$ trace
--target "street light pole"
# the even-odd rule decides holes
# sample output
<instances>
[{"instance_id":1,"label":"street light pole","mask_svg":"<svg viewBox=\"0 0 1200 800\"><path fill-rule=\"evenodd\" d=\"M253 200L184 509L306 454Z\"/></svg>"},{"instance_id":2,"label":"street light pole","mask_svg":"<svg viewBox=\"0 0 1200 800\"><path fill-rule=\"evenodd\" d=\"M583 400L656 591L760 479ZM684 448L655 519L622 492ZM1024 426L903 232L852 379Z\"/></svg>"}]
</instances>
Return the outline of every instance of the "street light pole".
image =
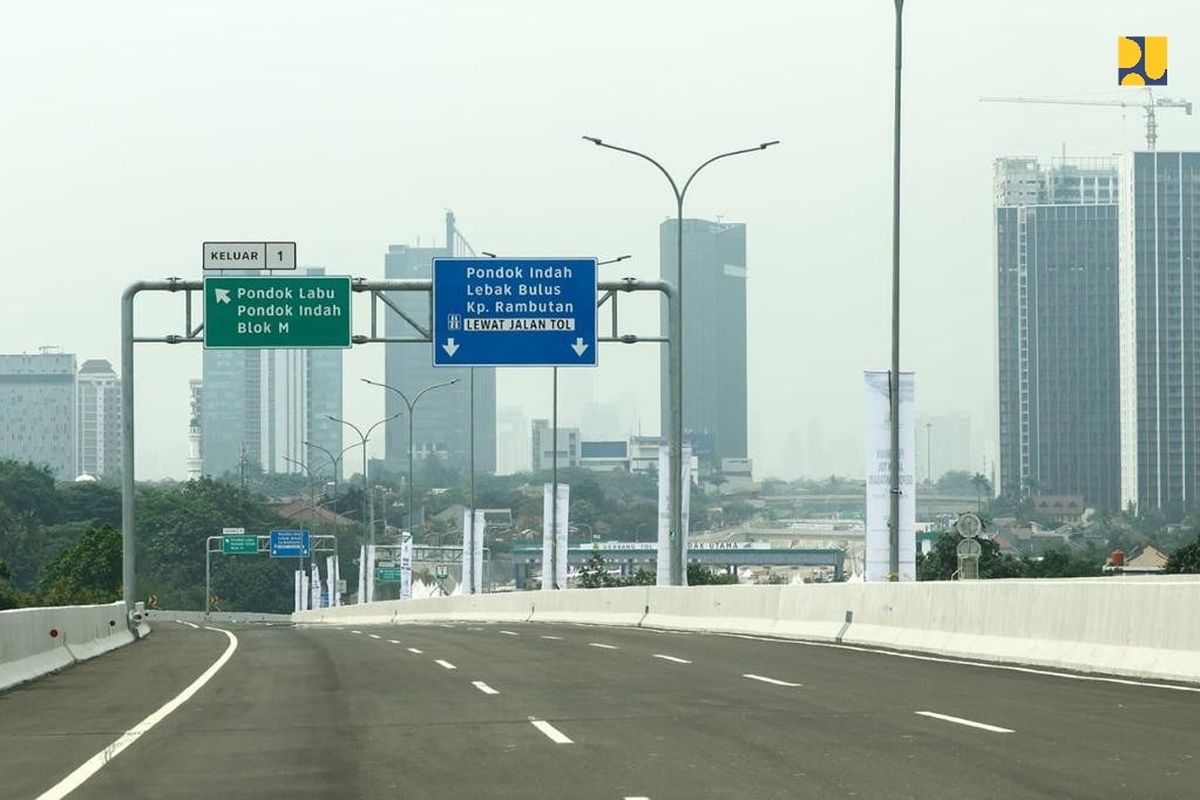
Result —
<instances>
[{"instance_id":1,"label":"street light pole","mask_svg":"<svg viewBox=\"0 0 1200 800\"><path fill-rule=\"evenodd\" d=\"M372 432L378 427L401 415L395 414L378 421L371 426L365 433L357 426L346 420L328 415L324 415L329 419L347 426L355 431L359 436L363 452L362 465L363 487L363 514L362 519L367 534L366 539L368 544L372 547L374 546L374 527L368 520L368 502L367 449L367 443Z\"/></svg>"},{"instance_id":2,"label":"street light pole","mask_svg":"<svg viewBox=\"0 0 1200 800\"><path fill-rule=\"evenodd\" d=\"M686 192L700 171L716 161L741 154L757 152L779 143L775 141L766 142L753 147L722 153L708 159L696 167L680 188L671 173L652 157L634 150L609 144L596 137L584 136L583 138L598 146L635 156L651 163L666 177L676 200L677 243L677 268L675 292L669 297L670 313L669 352L668 356L670 424L668 436L669 451L670 521L670 584L684 585L686 578L682 523L683 378L683 321L682 288L683 266L683 211Z\"/></svg>"},{"instance_id":3,"label":"street light pole","mask_svg":"<svg viewBox=\"0 0 1200 800\"><path fill-rule=\"evenodd\" d=\"M900 467L900 361L899 352L900 286L900 168L901 122L902 18L903 0L894 0L895 12L895 65L894 110L893 209L893 237L891 363L889 387L890 429L890 540L889 581L899 581Z\"/></svg>"},{"instance_id":4,"label":"street light pole","mask_svg":"<svg viewBox=\"0 0 1200 800\"><path fill-rule=\"evenodd\" d=\"M404 402L408 410L409 467L408 488L408 527L411 533L413 526L413 515L414 449L413 426L414 408L424 394L434 389L440 388L458 383L461 379L455 378L448 381L427 386L418 392L411 401L400 389L378 382L364 378L360 379L365 383L395 392Z\"/></svg>"},{"instance_id":5,"label":"street light pole","mask_svg":"<svg viewBox=\"0 0 1200 800\"><path fill-rule=\"evenodd\" d=\"M308 441L302 441L302 445L319 450L325 454L329 459L333 467L334 495L336 499L338 493L339 473L339 464L345 453L354 448L360 446L359 442L352 444L345 448L335 457L327 448Z\"/></svg>"}]
</instances>

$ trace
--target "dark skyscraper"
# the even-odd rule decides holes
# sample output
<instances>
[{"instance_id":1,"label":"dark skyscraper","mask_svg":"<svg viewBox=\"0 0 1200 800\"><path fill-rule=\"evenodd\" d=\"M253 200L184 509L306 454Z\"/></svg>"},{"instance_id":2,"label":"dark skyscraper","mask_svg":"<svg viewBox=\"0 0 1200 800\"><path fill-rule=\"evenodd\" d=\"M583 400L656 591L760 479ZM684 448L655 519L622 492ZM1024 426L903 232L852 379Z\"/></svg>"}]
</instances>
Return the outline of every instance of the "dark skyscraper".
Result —
<instances>
[{"instance_id":1,"label":"dark skyscraper","mask_svg":"<svg viewBox=\"0 0 1200 800\"><path fill-rule=\"evenodd\" d=\"M685 439L694 440L701 460L719 468L723 458L747 458L747 364L746 225L694 219L684 219L683 332L683 424ZM660 225L660 273L662 278L674 284L677 278L677 221L672 219ZM667 349L663 347L661 361L661 432L669 431ZM665 308L661 319L664 332L668 328Z\"/></svg>"},{"instance_id":2,"label":"dark skyscraper","mask_svg":"<svg viewBox=\"0 0 1200 800\"><path fill-rule=\"evenodd\" d=\"M1115 508L1119 505L1120 475L1118 320L1117 179L1116 163L1101 159L1060 163L1046 170L1033 159L1000 159L995 164L995 196L999 418L1001 492L1015 496L1026 494L1081 494L1089 506Z\"/></svg>"},{"instance_id":3,"label":"dark skyscraper","mask_svg":"<svg viewBox=\"0 0 1200 800\"><path fill-rule=\"evenodd\" d=\"M458 378L458 384L437 389L423 397L417 405L413 422L416 460L434 455L451 468L466 472L470 465L470 394L471 368L433 368L430 343L387 343L384 384L400 389L411 401L424 387ZM475 443L475 467L478 474L495 473L496 464L496 369L479 367L474 369ZM455 229L453 213L447 211L446 232L448 247L389 246L385 259L385 275L388 279L431 278L433 258L455 256L454 243L461 240ZM386 394L386 415L402 414L386 426L386 459L391 470L406 473L409 450L407 409L403 401L394 392L383 390ZM395 296L395 302L407 315L423 326L430 327L430 307L427 297L413 293ZM385 332L388 337L414 336L415 332L410 324L389 309L385 318Z\"/></svg>"},{"instance_id":4,"label":"dark skyscraper","mask_svg":"<svg viewBox=\"0 0 1200 800\"><path fill-rule=\"evenodd\" d=\"M1200 240L1200 152L1138 152L1125 155L1121 161L1120 242L1121 467L1122 501L1144 511L1163 507L1180 509L1200 498Z\"/></svg>"}]
</instances>

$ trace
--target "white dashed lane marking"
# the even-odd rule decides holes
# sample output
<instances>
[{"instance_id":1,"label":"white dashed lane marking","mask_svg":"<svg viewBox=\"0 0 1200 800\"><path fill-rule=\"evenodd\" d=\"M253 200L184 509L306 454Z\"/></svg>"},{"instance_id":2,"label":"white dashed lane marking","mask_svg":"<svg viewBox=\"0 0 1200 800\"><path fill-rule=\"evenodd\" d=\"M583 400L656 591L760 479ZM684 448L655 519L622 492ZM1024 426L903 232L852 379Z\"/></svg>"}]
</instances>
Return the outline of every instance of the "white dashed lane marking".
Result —
<instances>
[{"instance_id":1,"label":"white dashed lane marking","mask_svg":"<svg viewBox=\"0 0 1200 800\"><path fill-rule=\"evenodd\" d=\"M484 694L491 695L499 694L499 692L482 681L473 681L472 685Z\"/></svg>"},{"instance_id":2,"label":"white dashed lane marking","mask_svg":"<svg viewBox=\"0 0 1200 800\"><path fill-rule=\"evenodd\" d=\"M692 661L664 654L653 654L653 657L659 659L682 664L691 664Z\"/></svg>"},{"instance_id":3,"label":"white dashed lane marking","mask_svg":"<svg viewBox=\"0 0 1200 800\"><path fill-rule=\"evenodd\" d=\"M612 650L619 649L617 646L601 643L592 642L588 644L590 646L603 649L610 649Z\"/></svg>"},{"instance_id":4,"label":"white dashed lane marking","mask_svg":"<svg viewBox=\"0 0 1200 800\"><path fill-rule=\"evenodd\" d=\"M1014 733L1014 730L961 718L929 711L916 711L917 715L940 720L987 731L995 733Z\"/></svg>"},{"instance_id":5,"label":"white dashed lane marking","mask_svg":"<svg viewBox=\"0 0 1200 800\"><path fill-rule=\"evenodd\" d=\"M440 659L434 661L440 666L448 670L454 670L458 668L451 663Z\"/></svg>"},{"instance_id":6,"label":"white dashed lane marking","mask_svg":"<svg viewBox=\"0 0 1200 800\"><path fill-rule=\"evenodd\" d=\"M548 640L563 640L563 637L559 636L547 635L542 635L540 638Z\"/></svg>"},{"instance_id":7,"label":"white dashed lane marking","mask_svg":"<svg viewBox=\"0 0 1200 800\"><path fill-rule=\"evenodd\" d=\"M803 684L790 682L753 674L743 674L742 677L774 685L789 687L799 687Z\"/></svg>"},{"instance_id":8,"label":"white dashed lane marking","mask_svg":"<svg viewBox=\"0 0 1200 800\"><path fill-rule=\"evenodd\" d=\"M370 638L375 639L377 640L382 638L382 637L376 634L369 634Z\"/></svg>"},{"instance_id":9,"label":"white dashed lane marking","mask_svg":"<svg viewBox=\"0 0 1200 800\"><path fill-rule=\"evenodd\" d=\"M499 632L502 634L512 636L519 636L519 633L507 630L500 630Z\"/></svg>"},{"instance_id":10,"label":"white dashed lane marking","mask_svg":"<svg viewBox=\"0 0 1200 800\"><path fill-rule=\"evenodd\" d=\"M423 651L419 649L410 647L406 649L411 653L418 654L423 654Z\"/></svg>"},{"instance_id":11,"label":"white dashed lane marking","mask_svg":"<svg viewBox=\"0 0 1200 800\"><path fill-rule=\"evenodd\" d=\"M573 744L572 740L548 722L536 719L529 720L533 726L557 744Z\"/></svg>"}]
</instances>

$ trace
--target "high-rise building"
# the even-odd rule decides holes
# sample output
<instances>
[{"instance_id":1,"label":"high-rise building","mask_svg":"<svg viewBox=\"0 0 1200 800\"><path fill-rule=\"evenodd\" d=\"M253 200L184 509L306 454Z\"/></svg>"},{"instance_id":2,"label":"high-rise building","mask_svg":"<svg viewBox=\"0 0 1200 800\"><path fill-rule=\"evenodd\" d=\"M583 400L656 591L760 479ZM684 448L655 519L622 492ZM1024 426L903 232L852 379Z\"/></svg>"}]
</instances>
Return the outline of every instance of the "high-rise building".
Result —
<instances>
[{"instance_id":1,"label":"high-rise building","mask_svg":"<svg viewBox=\"0 0 1200 800\"><path fill-rule=\"evenodd\" d=\"M292 349L240 350L204 350L200 411L200 447L204 474L215 476L237 473L253 464L268 472L295 472L301 469L286 459L312 464L314 472L324 466L328 459L303 444L306 440L338 454L342 449L343 426L326 416L342 417L342 351L338 349L320 350ZM322 268L308 268L304 274L324 275Z\"/></svg>"},{"instance_id":2,"label":"high-rise building","mask_svg":"<svg viewBox=\"0 0 1200 800\"><path fill-rule=\"evenodd\" d=\"M0 458L48 466L58 480L72 480L78 475L76 442L77 428L76 356L59 352L54 348L42 348L40 354L0 355Z\"/></svg>"},{"instance_id":3,"label":"high-rise building","mask_svg":"<svg viewBox=\"0 0 1200 800\"><path fill-rule=\"evenodd\" d=\"M458 378L457 384L436 389L417 403L413 420L414 453L417 459L436 457L450 468L466 473L470 467L470 414L472 406L472 381L474 385L474 407L475 471L480 474L496 472L496 374L493 368L469 368L433 367L430 343L397 342L385 344L385 373L383 382L401 391L411 400L426 387ZM453 212L446 212L446 247L390 245L385 258L385 274L388 279L427 279L432 276L432 259L462 254L456 245L463 242L455 227ZM406 471L409 452L407 406L395 392L384 390L387 416L401 415L386 425L386 460L394 471ZM431 327L429 302L425 297L411 293L398 295L393 301L411 319L427 329ZM388 337L407 337L417 335L411 324L391 309L385 313L385 332Z\"/></svg>"},{"instance_id":4,"label":"high-rise building","mask_svg":"<svg viewBox=\"0 0 1200 800\"><path fill-rule=\"evenodd\" d=\"M1121 159L1120 206L1120 312L1121 504L1133 504L1140 510L1184 507L1200 499L1200 152L1159 152L1128 153Z\"/></svg>"},{"instance_id":5,"label":"high-rise building","mask_svg":"<svg viewBox=\"0 0 1200 800\"><path fill-rule=\"evenodd\" d=\"M189 449L186 467L188 480L197 480L203 476L202 438L203 396L203 382L199 379L189 380L190 406L188 433Z\"/></svg>"},{"instance_id":6,"label":"high-rise building","mask_svg":"<svg viewBox=\"0 0 1200 800\"><path fill-rule=\"evenodd\" d=\"M530 429L528 417L517 407L506 407L497 414L497 475L509 475L529 471L531 467L530 454Z\"/></svg>"},{"instance_id":7,"label":"high-rise building","mask_svg":"<svg viewBox=\"0 0 1200 800\"><path fill-rule=\"evenodd\" d=\"M554 439L554 431L549 420L543 419L532 419L531 454L532 471L537 472L552 470L554 466L555 448L557 444L557 465L559 469L574 468L580 466L581 451L581 437L579 428L558 426L556 443Z\"/></svg>"},{"instance_id":8,"label":"high-rise building","mask_svg":"<svg viewBox=\"0 0 1200 800\"><path fill-rule=\"evenodd\" d=\"M1000 492L1017 496L1025 494L1083 495L1089 506L1115 508L1120 501L1120 465L1118 379L1118 261L1117 257L1118 189L1116 162L1106 159L1060 160L1047 169L1031 158L996 160L994 194L995 200Z\"/></svg>"},{"instance_id":9,"label":"high-rise building","mask_svg":"<svg viewBox=\"0 0 1200 800\"><path fill-rule=\"evenodd\" d=\"M84 362L80 368L77 377L78 412L77 417L77 468L80 473L96 477L119 474L122 463L121 387L119 379L108 360L92 359Z\"/></svg>"},{"instance_id":10,"label":"high-rise building","mask_svg":"<svg viewBox=\"0 0 1200 800\"><path fill-rule=\"evenodd\" d=\"M687 218L683 222L684 271L682 293L684 342L682 352L683 382L683 426L685 436L695 441L711 441L711 450L703 455L706 465L719 467L722 459L748 457L747 378L746 225ZM660 273L664 281L677 282L677 220L671 219L660 225ZM668 353L664 346L661 361L661 432L665 438L669 432L669 408ZM669 329L665 306L661 318L662 330Z\"/></svg>"}]
</instances>

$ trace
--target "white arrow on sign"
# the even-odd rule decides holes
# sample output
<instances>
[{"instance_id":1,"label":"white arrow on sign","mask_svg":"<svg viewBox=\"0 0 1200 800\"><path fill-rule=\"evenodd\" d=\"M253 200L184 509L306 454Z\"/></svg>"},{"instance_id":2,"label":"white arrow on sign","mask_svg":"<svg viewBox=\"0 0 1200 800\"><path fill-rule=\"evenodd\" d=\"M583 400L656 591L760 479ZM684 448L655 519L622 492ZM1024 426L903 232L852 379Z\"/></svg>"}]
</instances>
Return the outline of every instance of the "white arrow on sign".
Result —
<instances>
[{"instance_id":1,"label":"white arrow on sign","mask_svg":"<svg viewBox=\"0 0 1200 800\"><path fill-rule=\"evenodd\" d=\"M576 341L571 346L578 356L582 357L589 345L583 341L582 337L577 337Z\"/></svg>"},{"instance_id":2,"label":"white arrow on sign","mask_svg":"<svg viewBox=\"0 0 1200 800\"><path fill-rule=\"evenodd\" d=\"M459 347L455 342L454 338L447 338L447 342L442 346L448 356L453 357Z\"/></svg>"},{"instance_id":3,"label":"white arrow on sign","mask_svg":"<svg viewBox=\"0 0 1200 800\"><path fill-rule=\"evenodd\" d=\"M231 302L229 295L229 290L225 289L217 288L215 290L216 301L219 303L225 303L227 304Z\"/></svg>"}]
</instances>

